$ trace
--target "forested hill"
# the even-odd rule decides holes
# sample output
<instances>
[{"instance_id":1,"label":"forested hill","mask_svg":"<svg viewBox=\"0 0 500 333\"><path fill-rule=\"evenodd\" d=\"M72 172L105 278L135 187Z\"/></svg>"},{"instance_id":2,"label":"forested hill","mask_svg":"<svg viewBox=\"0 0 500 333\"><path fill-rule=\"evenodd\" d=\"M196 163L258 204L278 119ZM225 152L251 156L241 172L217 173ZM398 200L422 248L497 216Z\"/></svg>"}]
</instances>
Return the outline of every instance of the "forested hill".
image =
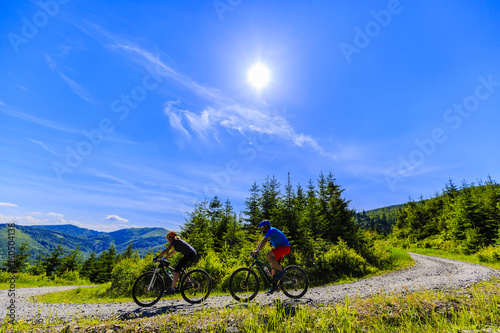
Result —
<instances>
[{"instance_id":1,"label":"forested hill","mask_svg":"<svg viewBox=\"0 0 500 333\"><path fill-rule=\"evenodd\" d=\"M33 260L41 254L47 254L52 252L60 243L64 250L69 252L79 246L83 257L85 258L94 252L98 255L114 244L118 253L122 252L133 242L133 249L138 251L140 255L163 248L166 241L164 237L170 231L163 228L132 228L109 232L103 232L82 228L69 224L67 225L50 225L28 226L16 225L15 242L18 247L23 243L27 242L30 249L31 257ZM7 234L7 224L0 224L0 262L6 258L7 243L8 239Z\"/></svg>"},{"instance_id":2,"label":"forested hill","mask_svg":"<svg viewBox=\"0 0 500 333\"><path fill-rule=\"evenodd\" d=\"M362 228L366 230L375 230L381 233L387 234L391 233L393 226L397 223L398 211L403 207L403 203L399 205L394 205L371 210L355 213L354 217L357 224Z\"/></svg>"}]
</instances>

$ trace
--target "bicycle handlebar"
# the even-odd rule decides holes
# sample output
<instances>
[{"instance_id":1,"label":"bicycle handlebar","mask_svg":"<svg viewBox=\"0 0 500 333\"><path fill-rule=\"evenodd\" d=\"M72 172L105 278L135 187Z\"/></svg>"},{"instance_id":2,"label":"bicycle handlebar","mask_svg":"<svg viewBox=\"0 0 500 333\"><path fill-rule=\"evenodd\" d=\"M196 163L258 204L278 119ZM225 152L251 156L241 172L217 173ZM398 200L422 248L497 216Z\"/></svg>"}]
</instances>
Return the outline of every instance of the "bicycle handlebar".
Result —
<instances>
[{"instance_id":1,"label":"bicycle handlebar","mask_svg":"<svg viewBox=\"0 0 500 333\"><path fill-rule=\"evenodd\" d=\"M169 266L170 265L169 260L168 262L165 258L161 258L155 257L153 258L153 262L158 262L158 261L162 262L167 266Z\"/></svg>"}]
</instances>

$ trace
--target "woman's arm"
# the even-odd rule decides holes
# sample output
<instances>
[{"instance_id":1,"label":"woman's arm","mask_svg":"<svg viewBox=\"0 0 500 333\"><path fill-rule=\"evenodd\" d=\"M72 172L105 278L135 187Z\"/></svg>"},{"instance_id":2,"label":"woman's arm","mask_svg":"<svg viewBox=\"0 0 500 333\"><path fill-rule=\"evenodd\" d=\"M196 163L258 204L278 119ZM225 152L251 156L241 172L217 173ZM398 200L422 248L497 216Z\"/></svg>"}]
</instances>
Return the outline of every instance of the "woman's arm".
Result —
<instances>
[{"instance_id":1,"label":"woman's arm","mask_svg":"<svg viewBox=\"0 0 500 333\"><path fill-rule=\"evenodd\" d=\"M161 258L165 255L166 255L165 258L166 259L173 255L175 253L175 249L174 249L172 244L171 244L163 251L157 256ZM170 253L168 252L171 251Z\"/></svg>"}]
</instances>

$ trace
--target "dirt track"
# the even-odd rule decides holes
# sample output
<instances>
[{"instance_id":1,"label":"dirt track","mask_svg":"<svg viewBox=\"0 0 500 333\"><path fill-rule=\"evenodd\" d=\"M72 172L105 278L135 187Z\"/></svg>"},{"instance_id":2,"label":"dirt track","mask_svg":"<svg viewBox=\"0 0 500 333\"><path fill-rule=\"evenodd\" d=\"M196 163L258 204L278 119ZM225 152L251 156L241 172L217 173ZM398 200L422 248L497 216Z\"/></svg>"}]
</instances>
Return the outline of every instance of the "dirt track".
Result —
<instances>
[{"instance_id":1,"label":"dirt track","mask_svg":"<svg viewBox=\"0 0 500 333\"><path fill-rule=\"evenodd\" d=\"M417 262L413 267L391 273L346 284L313 288L309 289L305 296L298 300L290 300L282 292L269 296L262 293L258 295L254 301L263 305L270 304L277 300L281 300L285 303L298 303L314 305L329 304L343 301L346 297L367 296L383 291L387 293L404 289L411 291L423 288L430 289L462 288L483 280L487 280L493 276L500 276L500 272L484 266L453 260L427 256L411 253L412 258ZM49 304L35 303L28 301L29 297L49 292L71 289L77 287L42 287L38 288L28 288L16 290L16 315L18 319L23 318L39 321L45 321L55 317L68 320L74 317L94 317L105 318L118 317L125 318L148 317L167 312L190 312L202 308L232 306L236 303L231 296L209 297L204 305L190 305L181 299L171 300L163 299L151 308L141 308L132 302L99 305L95 304L78 305L68 304ZM6 309L9 301L7 290L0 290L0 298L2 305L2 309ZM0 316L4 318L5 311Z\"/></svg>"}]
</instances>

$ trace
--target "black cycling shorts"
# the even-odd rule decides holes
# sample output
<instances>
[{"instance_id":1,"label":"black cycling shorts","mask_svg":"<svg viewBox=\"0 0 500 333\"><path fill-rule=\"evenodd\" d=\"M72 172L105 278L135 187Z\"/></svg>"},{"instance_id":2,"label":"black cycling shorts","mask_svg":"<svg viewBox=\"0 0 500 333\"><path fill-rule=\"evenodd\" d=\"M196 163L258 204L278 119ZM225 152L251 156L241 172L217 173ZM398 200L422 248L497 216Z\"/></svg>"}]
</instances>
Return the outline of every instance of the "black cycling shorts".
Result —
<instances>
[{"instance_id":1,"label":"black cycling shorts","mask_svg":"<svg viewBox=\"0 0 500 333\"><path fill-rule=\"evenodd\" d=\"M196 257L196 253L194 252L190 252L192 253L187 254L182 257L174 268L174 272L181 272L181 270L187 267L192 264L192 263Z\"/></svg>"}]
</instances>

